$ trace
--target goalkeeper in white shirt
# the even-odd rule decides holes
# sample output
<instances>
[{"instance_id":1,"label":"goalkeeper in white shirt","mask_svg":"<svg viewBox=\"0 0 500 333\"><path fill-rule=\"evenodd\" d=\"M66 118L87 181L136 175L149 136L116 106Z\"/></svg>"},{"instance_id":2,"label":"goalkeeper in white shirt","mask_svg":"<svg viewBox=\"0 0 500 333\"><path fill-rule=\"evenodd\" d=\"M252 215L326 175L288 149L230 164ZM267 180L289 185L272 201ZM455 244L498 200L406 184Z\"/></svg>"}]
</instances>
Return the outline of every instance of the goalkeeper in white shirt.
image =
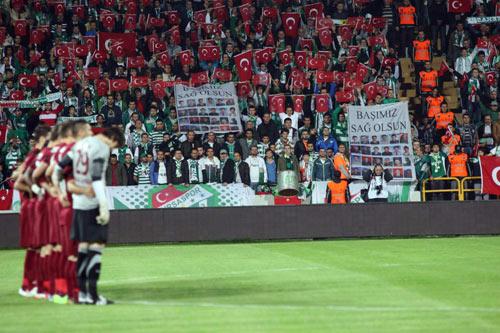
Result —
<instances>
[{"instance_id":1,"label":"goalkeeper in white shirt","mask_svg":"<svg viewBox=\"0 0 500 333\"><path fill-rule=\"evenodd\" d=\"M108 237L108 224L110 217L105 188L105 173L110 155L110 149L123 146L124 142L123 134L116 128L109 128L100 134L83 139L75 144L71 151L59 164L59 169L72 164L75 185L83 188L91 186L95 195L91 197L83 194L72 193L74 215L71 230L71 238L79 242L78 249L77 274L79 289L79 303L84 304L106 305L114 303L98 294L97 285L101 268L101 256Z\"/></svg>"}]
</instances>

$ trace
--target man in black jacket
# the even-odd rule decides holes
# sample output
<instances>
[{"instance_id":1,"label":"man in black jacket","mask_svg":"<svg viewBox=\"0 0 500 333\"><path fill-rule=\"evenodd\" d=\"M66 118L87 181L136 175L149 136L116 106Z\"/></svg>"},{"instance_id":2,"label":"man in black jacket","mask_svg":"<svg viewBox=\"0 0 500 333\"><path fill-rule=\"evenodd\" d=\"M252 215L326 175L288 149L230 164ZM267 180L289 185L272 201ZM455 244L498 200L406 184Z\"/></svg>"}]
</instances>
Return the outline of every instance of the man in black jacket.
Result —
<instances>
[{"instance_id":1,"label":"man in black jacket","mask_svg":"<svg viewBox=\"0 0 500 333\"><path fill-rule=\"evenodd\" d=\"M187 161L183 158L181 150L177 149L174 154L174 157L168 165L168 174L167 179L169 180L169 184L179 185L180 184L189 184L189 173Z\"/></svg>"},{"instance_id":2,"label":"man in black jacket","mask_svg":"<svg viewBox=\"0 0 500 333\"><path fill-rule=\"evenodd\" d=\"M234 162L235 166L234 170L235 176L235 183L242 183L248 186L250 186L250 170L249 166L246 162L241 159L241 155L239 152L235 152L234 155Z\"/></svg>"},{"instance_id":3,"label":"man in black jacket","mask_svg":"<svg viewBox=\"0 0 500 333\"><path fill-rule=\"evenodd\" d=\"M191 130L187 132L186 137L187 135L187 140L181 143L180 148L182 154L185 159L189 158L191 153L192 149L196 149L202 146L201 145L196 138L196 136L194 131Z\"/></svg>"},{"instance_id":4,"label":"man in black jacket","mask_svg":"<svg viewBox=\"0 0 500 333\"><path fill-rule=\"evenodd\" d=\"M263 123L258 126L257 133L259 138L261 138L266 135L270 138L270 143L275 143L279 136L279 132L277 127L275 123L271 120L271 115L269 112L265 112L262 118L263 122Z\"/></svg>"},{"instance_id":5,"label":"man in black jacket","mask_svg":"<svg viewBox=\"0 0 500 333\"><path fill-rule=\"evenodd\" d=\"M219 157L220 152L221 148L221 144L217 142L217 139L215 133L211 132L210 131L207 135L207 140L203 143L203 147L204 151L207 151L208 148L213 148L215 156Z\"/></svg>"},{"instance_id":6,"label":"man in black jacket","mask_svg":"<svg viewBox=\"0 0 500 333\"><path fill-rule=\"evenodd\" d=\"M235 179L235 162L231 159L230 159L228 155L228 151L226 149L222 149L220 150L221 172L221 182L224 184L234 183Z\"/></svg>"}]
</instances>

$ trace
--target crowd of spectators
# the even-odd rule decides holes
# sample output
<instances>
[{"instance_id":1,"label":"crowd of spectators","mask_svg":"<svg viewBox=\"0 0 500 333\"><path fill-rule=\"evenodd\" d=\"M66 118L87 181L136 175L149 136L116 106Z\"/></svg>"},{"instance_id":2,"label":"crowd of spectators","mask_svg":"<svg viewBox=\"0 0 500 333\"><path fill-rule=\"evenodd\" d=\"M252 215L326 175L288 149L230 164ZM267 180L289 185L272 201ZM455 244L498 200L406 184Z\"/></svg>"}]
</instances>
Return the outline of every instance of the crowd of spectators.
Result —
<instances>
[{"instance_id":1,"label":"crowd of spectators","mask_svg":"<svg viewBox=\"0 0 500 333\"><path fill-rule=\"evenodd\" d=\"M107 185L170 184L213 182L240 182L256 188L260 184L276 184L278 171L294 170L302 181L331 180L336 168L346 180L352 176L334 161L338 153L348 165L347 106L383 104L406 100L405 87L414 83L419 103L410 103L414 160L419 181L430 177L478 175L476 156L483 154L499 154L500 135L498 85L500 62L497 46L500 42L498 21L488 24L467 24L467 18L497 16L499 9L493 1L465 1L420 0L384 1L228 0L9 0L3 2L0 12L0 41L2 50L0 68L0 137L5 141L0 152L0 182L7 178L22 160L31 145L30 134L40 122L54 126L63 117L86 117L97 133L107 126L122 128L127 144L114 151L107 174ZM197 74L207 71L211 83L232 82L236 85L243 129L242 133L196 133L179 131L173 85L174 81L195 85L206 83ZM252 81L243 81L234 60L236 55L249 50L264 50L269 56L253 54ZM454 82L460 106L451 110L442 91L444 81ZM284 113L270 112L270 98L278 93L286 95ZM220 53L216 60L201 60L198 51L203 46L216 46ZM32 100L60 92L62 96L54 101L26 106L12 101ZM120 36L103 42L102 33L135 33L134 43L124 44ZM411 82L403 80L402 58L411 62ZM316 98L327 95L327 111L321 111ZM298 25L282 18L291 13L299 13ZM441 69L432 69L434 57L442 57ZM299 105L295 96L305 96Z\"/></svg>"}]
</instances>

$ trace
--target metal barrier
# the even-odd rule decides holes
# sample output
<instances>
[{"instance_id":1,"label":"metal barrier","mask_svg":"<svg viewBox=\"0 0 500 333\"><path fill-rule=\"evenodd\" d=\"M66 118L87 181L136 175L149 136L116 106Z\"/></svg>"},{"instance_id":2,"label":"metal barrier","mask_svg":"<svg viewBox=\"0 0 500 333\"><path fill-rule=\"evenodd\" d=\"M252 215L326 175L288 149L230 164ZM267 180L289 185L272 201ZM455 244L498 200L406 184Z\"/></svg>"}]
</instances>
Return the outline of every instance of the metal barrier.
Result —
<instances>
[{"instance_id":1,"label":"metal barrier","mask_svg":"<svg viewBox=\"0 0 500 333\"><path fill-rule=\"evenodd\" d=\"M460 179L459 179L455 177L439 177L437 178L429 179L425 179L422 184L422 201L425 202L426 200L426 195L429 193L458 193L458 199L459 201L463 201L463 196ZM455 181L457 184L456 189L448 189L428 190L426 189L426 185L428 182L432 182L433 181Z\"/></svg>"},{"instance_id":2,"label":"metal barrier","mask_svg":"<svg viewBox=\"0 0 500 333\"><path fill-rule=\"evenodd\" d=\"M473 188L472 189L468 188L465 187L467 181L481 180L481 177L477 176L472 176L468 177L465 177L461 179L461 183L460 185L462 196L462 200L465 200L465 193L468 192L476 192L481 193L481 188L477 189Z\"/></svg>"}]
</instances>

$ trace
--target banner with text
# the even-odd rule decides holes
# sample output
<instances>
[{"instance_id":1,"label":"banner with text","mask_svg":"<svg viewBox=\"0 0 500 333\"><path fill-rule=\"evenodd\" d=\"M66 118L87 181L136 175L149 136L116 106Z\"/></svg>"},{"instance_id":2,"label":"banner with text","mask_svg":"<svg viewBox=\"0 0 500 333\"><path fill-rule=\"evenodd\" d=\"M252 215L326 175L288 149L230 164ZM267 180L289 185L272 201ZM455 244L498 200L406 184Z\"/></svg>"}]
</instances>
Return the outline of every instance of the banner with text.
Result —
<instances>
[{"instance_id":1,"label":"banner with text","mask_svg":"<svg viewBox=\"0 0 500 333\"><path fill-rule=\"evenodd\" d=\"M390 104L371 106L349 106L348 112L349 122L350 164L352 177L356 179L362 179L363 172L368 169L372 170L375 164L380 164L392 174L395 180L415 181L415 172L411 136L411 128L409 119L407 102Z\"/></svg>"},{"instance_id":2,"label":"banner with text","mask_svg":"<svg viewBox=\"0 0 500 333\"><path fill-rule=\"evenodd\" d=\"M189 130L193 130L198 133L202 133L213 132L217 133L238 132L242 131L240 119L240 113L237 101L238 101L234 83L227 83L222 85L208 84L198 87L191 87L184 85L176 85L174 89L179 128L180 132L186 132Z\"/></svg>"},{"instance_id":3,"label":"banner with text","mask_svg":"<svg viewBox=\"0 0 500 333\"><path fill-rule=\"evenodd\" d=\"M27 100L4 100L0 101L0 107L5 108L35 108L47 103L62 99L62 95L62 92L53 93L40 97Z\"/></svg>"},{"instance_id":4,"label":"banner with text","mask_svg":"<svg viewBox=\"0 0 500 333\"><path fill-rule=\"evenodd\" d=\"M173 186L157 185L159 186L147 185L131 187L130 186L108 187L107 190L108 201L111 209L117 210L130 209L165 208L204 207L218 207L249 206L254 204L255 193L251 188L240 184L201 184L199 185L183 186L179 185Z\"/></svg>"}]
</instances>

